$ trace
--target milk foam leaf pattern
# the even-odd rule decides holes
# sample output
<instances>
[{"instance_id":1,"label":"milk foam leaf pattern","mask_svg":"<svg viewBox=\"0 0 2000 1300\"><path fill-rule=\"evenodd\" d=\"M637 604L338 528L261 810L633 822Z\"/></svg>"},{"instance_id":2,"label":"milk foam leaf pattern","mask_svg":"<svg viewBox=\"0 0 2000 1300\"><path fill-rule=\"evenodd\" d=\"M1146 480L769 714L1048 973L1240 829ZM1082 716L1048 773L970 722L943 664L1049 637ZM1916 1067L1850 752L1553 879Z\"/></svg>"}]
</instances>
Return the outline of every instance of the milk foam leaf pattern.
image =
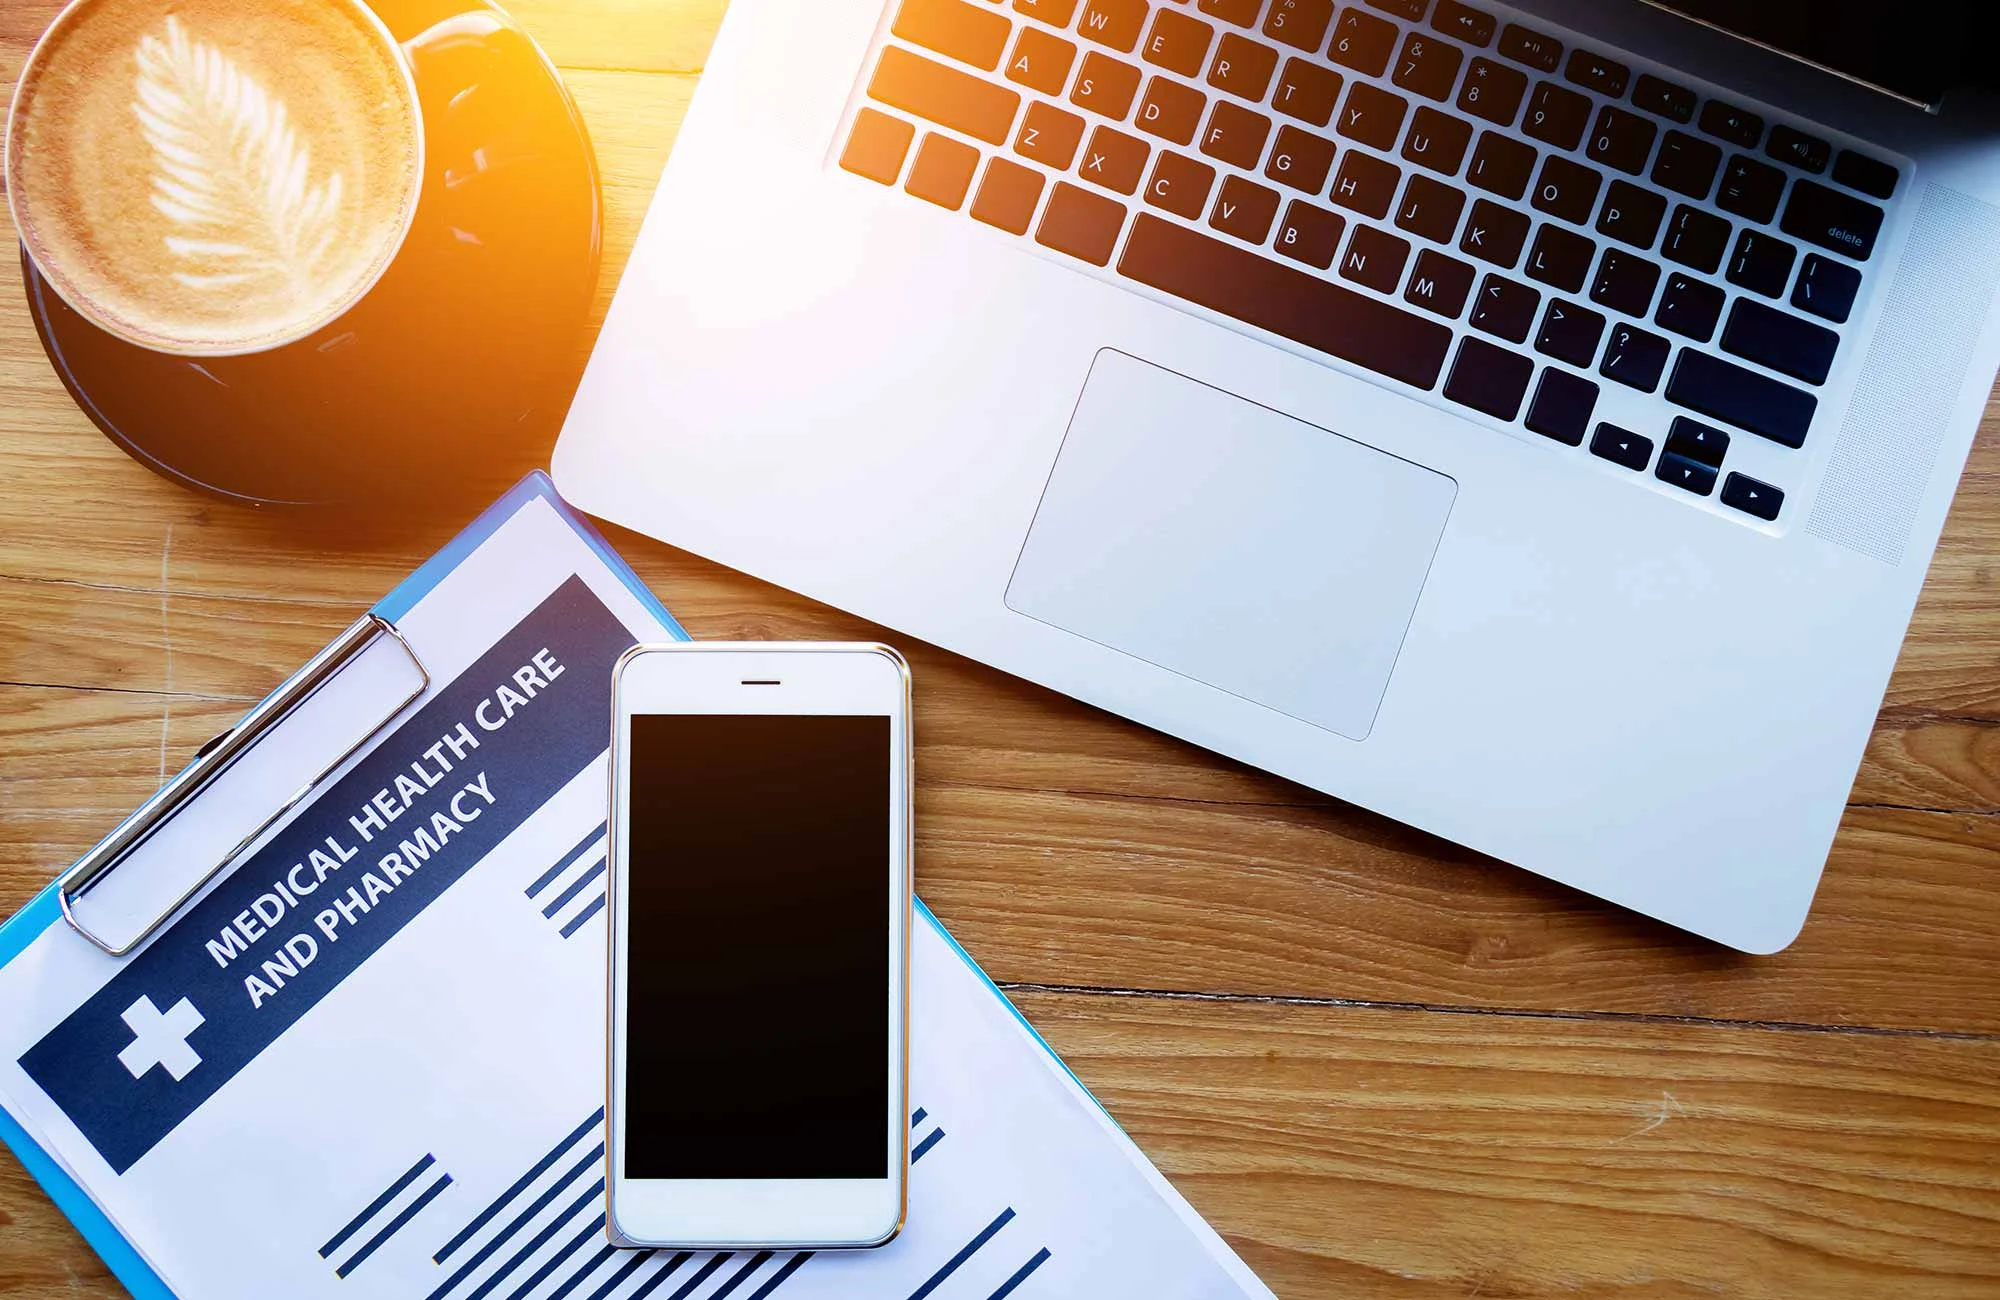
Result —
<instances>
[{"instance_id":1,"label":"milk foam leaf pattern","mask_svg":"<svg viewBox=\"0 0 2000 1300\"><path fill-rule=\"evenodd\" d=\"M268 282L301 297L309 291L335 243L344 180L336 170L314 186L310 156L285 104L214 45L192 38L177 16L167 17L163 31L140 41L134 108L153 156L152 203L175 227L164 242L182 268L173 277L191 289L219 289Z\"/></svg>"}]
</instances>

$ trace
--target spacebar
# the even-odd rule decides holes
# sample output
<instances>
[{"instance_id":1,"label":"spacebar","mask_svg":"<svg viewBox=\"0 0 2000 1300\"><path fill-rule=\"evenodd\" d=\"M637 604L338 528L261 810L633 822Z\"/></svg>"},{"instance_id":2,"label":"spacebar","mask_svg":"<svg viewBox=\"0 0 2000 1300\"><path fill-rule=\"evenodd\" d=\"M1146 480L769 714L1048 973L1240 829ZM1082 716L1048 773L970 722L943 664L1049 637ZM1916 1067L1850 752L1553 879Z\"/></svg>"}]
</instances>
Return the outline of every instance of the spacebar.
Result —
<instances>
[{"instance_id":1,"label":"spacebar","mask_svg":"<svg viewBox=\"0 0 2000 1300\"><path fill-rule=\"evenodd\" d=\"M1314 349L1423 389L1435 386L1454 335L1448 327L1270 260L1258 254L1142 212L1136 219L1117 269L1122 275Z\"/></svg>"}]
</instances>

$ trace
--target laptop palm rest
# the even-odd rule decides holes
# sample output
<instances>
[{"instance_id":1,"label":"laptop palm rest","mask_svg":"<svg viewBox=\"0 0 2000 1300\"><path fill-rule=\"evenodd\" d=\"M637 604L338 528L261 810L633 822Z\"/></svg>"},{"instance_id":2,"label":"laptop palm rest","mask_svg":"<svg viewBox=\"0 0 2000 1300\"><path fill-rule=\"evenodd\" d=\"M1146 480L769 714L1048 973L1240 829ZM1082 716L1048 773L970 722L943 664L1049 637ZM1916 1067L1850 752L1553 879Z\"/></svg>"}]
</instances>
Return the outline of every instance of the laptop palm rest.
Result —
<instances>
[{"instance_id":1,"label":"laptop palm rest","mask_svg":"<svg viewBox=\"0 0 2000 1300\"><path fill-rule=\"evenodd\" d=\"M1456 483L1442 474L1115 351L1103 350L1096 358L1007 591L1006 603L1018 613L1357 741L1371 730L1455 498Z\"/></svg>"}]
</instances>

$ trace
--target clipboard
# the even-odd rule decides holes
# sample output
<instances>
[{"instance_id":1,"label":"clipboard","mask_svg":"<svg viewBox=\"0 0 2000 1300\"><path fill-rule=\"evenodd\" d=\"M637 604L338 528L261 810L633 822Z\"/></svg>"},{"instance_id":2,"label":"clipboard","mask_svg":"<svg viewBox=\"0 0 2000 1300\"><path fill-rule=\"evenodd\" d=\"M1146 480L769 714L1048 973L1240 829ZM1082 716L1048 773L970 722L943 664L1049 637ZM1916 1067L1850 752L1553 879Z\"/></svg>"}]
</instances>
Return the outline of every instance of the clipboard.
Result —
<instances>
[{"instance_id":1,"label":"clipboard","mask_svg":"<svg viewBox=\"0 0 2000 1300\"><path fill-rule=\"evenodd\" d=\"M531 473L229 729L202 747L192 762L0 928L0 966L7 964L52 925L68 924L106 955L119 957L133 951L340 769L421 700L432 685L429 670L397 629L397 621L528 502L543 499L642 604L678 639L688 639L686 632L590 522L563 502L546 472ZM74 903L115 872L140 847L254 747L257 740L293 714L367 649L385 641L395 643L415 666L420 685L389 706L352 745L278 806L128 942L105 938L78 918ZM0 1108L0 1137L136 1300L176 1300L175 1296L85 1192L4 1108Z\"/></svg>"}]
</instances>

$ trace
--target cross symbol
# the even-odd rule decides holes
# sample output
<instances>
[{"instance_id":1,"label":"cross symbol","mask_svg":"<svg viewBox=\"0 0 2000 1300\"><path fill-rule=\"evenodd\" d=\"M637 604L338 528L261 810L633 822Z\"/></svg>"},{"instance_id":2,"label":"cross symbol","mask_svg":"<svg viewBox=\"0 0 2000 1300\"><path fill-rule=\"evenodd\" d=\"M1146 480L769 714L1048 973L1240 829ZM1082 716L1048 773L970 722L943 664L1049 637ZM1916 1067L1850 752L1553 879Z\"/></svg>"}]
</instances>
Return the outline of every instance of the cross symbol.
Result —
<instances>
[{"instance_id":1,"label":"cross symbol","mask_svg":"<svg viewBox=\"0 0 2000 1300\"><path fill-rule=\"evenodd\" d=\"M201 1063L201 1058L187 1042L188 1036L205 1022L204 1017L185 996L163 1014L148 996L142 996L121 1014L121 1019L135 1035L135 1040L118 1053L118 1059L136 1080L156 1065L163 1066L177 1083Z\"/></svg>"}]
</instances>

